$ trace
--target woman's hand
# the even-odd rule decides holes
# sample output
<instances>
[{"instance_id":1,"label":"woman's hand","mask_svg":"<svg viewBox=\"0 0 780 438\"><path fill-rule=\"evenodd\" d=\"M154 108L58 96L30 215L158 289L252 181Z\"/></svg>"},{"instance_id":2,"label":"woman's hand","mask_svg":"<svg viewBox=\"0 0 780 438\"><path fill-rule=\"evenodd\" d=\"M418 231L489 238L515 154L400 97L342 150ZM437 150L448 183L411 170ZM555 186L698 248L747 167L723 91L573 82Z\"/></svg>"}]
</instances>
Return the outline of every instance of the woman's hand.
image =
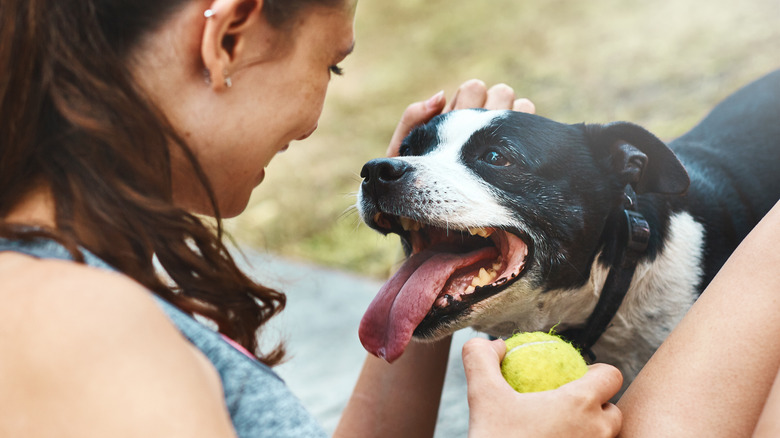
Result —
<instances>
[{"instance_id":1,"label":"woman's hand","mask_svg":"<svg viewBox=\"0 0 780 438\"><path fill-rule=\"evenodd\" d=\"M482 108L499 110L506 109L530 113L534 113L535 109L534 105L530 100L523 98L517 99L514 90L506 84L498 84L488 89L483 81L473 79L463 83L456 92L448 105L443 91L436 94L424 102L417 102L409 105L404 112L399 123L396 128L387 151L387 156L397 156L402 141L414 127L426 123L437 115L457 109L476 108Z\"/></svg>"},{"instance_id":2,"label":"woman's hand","mask_svg":"<svg viewBox=\"0 0 780 438\"><path fill-rule=\"evenodd\" d=\"M492 437L590 437L614 437L619 433L622 423L622 413L609 400L622 386L622 376L616 368L605 364L591 365L586 375L555 390L522 394L511 388L501 375L500 364L506 350L505 342L476 338L468 341L463 348L463 360L468 386L468 400L470 411L469 438Z\"/></svg>"}]
</instances>

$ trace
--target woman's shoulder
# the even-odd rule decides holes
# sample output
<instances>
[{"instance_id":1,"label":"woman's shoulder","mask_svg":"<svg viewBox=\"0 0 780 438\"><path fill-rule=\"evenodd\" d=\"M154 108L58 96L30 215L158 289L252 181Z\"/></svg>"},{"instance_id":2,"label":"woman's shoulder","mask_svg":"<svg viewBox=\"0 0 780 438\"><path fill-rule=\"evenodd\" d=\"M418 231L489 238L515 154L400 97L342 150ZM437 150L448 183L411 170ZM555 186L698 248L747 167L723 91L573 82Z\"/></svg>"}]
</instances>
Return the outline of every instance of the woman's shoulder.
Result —
<instances>
[{"instance_id":1,"label":"woman's shoulder","mask_svg":"<svg viewBox=\"0 0 780 438\"><path fill-rule=\"evenodd\" d=\"M36 259L13 253L0 253L0 358L0 382L6 382L0 396L0 406L7 406L0 413L0 436L31 435L45 432L42 428L72 432L73 436L90 436L97 434L116 436L231 436L229 417L224 408L218 376L208 362L178 331L145 288L123 275L65 261ZM12 394L14 400L2 400ZM14 424L25 429L13 429Z\"/></svg>"},{"instance_id":2,"label":"woman's shoulder","mask_svg":"<svg viewBox=\"0 0 780 438\"><path fill-rule=\"evenodd\" d=\"M82 321L86 323L93 319L97 321L108 319L116 324L133 323L136 316L153 316L161 313L150 293L138 283L121 274L92 267L74 262L54 259L40 259L13 252L0 253L0 300L6 304L0 312L1 320L5 320L14 314L23 317L25 321L43 324L52 319L62 322ZM30 309L19 313L18 309Z\"/></svg>"},{"instance_id":3,"label":"woman's shoulder","mask_svg":"<svg viewBox=\"0 0 780 438\"><path fill-rule=\"evenodd\" d=\"M69 261L54 259L40 259L16 253L0 253L0 319L0 331L15 334L5 342L15 342L18 348L42 346L52 354L64 357L79 350L85 352L91 349L104 350L115 348L118 343L125 344L122 348L127 349L137 339L148 347L159 346L175 351L175 347L192 347L162 310L150 291L132 279L120 273Z\"/></svg>"}]
</instances>

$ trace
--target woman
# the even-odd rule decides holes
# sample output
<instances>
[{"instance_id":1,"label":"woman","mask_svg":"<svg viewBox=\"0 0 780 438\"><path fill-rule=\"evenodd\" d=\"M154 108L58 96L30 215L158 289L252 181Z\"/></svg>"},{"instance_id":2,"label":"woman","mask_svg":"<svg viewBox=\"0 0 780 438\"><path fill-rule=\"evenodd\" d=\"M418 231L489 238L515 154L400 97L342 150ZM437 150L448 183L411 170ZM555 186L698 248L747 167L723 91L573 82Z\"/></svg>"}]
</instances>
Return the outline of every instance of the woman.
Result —
<instances>
[{"instance_id":1,"label":"woman","mask_svg":"<svg viewBox=\"0 0 780 438\"><path fill-rule=\"evenodd\" d=\"M237 268L222 242L221 218L240 214L274 155L315 131L330 77L354 47L353 22L356 0L39 0L2 0L1 11L0 84L0 298L0 436L155 436L178 437L319 436L324 433L269 368L281 360L283 348L257 352L256 329L284 307L285 296L253 282ZM556 391L531 395L516 394L501 378L498 369L504 343L477 340L464 347L473 436L555 435L614 436L620 425L620 411L606 402L620 387L620 375L611 367L595 365L585 377ZM336 435L348 436L430 436L434 424L449 340L430 346L412 345L402 361L391 367L370 357ZM489 89L474 81L465 84L447 109L475 106L528 109L527 100L515 102L512 90L504 86ZM390 145L393 151L409 129L446 109L443 96L409 106ZM191 319L191 314L210 322L224 338ZM159 264L167 274L162 279L154 268ZM214 216L216 226L199 215Z\"/></svg>"}]
</instances>

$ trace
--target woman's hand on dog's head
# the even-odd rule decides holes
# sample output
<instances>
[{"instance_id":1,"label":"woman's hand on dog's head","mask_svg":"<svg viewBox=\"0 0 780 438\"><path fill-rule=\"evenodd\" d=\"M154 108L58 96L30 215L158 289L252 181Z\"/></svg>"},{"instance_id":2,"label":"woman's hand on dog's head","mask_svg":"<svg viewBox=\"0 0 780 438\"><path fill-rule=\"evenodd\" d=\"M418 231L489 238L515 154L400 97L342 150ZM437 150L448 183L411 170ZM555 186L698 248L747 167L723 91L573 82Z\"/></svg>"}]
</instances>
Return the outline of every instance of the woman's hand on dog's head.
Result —
<instances>
[{"instance_id":1,"label":"woman's hand on dog's head","mask_svg":"<svg viewBox=\"0 0 780 438\"><path fill-rule=\"evenodd\" d=\"M507 109L529 113L535 113L535 106L531 101L525 98L517 98L513 89L505 84L497 84L488 89L484 81L473 79L462 83L448 104L443 91L437 93L426 101L412 103L405 110L396 128L387 151L387 156L392 157L397 156L402 141L414 127L427 122L437 115L457 109L476 108L483 108L496 110Z\"/></svg>"}]
</instances>

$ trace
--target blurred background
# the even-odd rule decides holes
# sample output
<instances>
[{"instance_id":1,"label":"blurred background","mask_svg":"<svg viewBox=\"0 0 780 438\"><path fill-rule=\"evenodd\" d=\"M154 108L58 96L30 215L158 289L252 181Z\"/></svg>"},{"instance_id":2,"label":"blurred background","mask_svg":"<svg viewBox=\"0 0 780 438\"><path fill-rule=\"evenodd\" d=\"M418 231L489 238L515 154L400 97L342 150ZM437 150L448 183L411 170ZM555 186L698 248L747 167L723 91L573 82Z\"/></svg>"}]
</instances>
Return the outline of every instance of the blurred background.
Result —
<instances>
[{"instance_id":1,"label":"blurred background","mask_svg":"<svg viewBox=\"0 0 780 438\"><path fill-rule=\"evenodd\" d=\"M400 115L409 103L424 100L443 89L450 98L461 82L478 77L489 85L504 82L535 102L539 114L566 123L626 120L641 124L663 139L672 139L692 127L716 103L742 85L780 66L780 0L480 0L359 0L356 21L356 51L342 65L346 75L333 78L318 132L305 142L292 144L290 150L275 159L245 214L227 222L228 229L240 244L285 257L382 279L401 256L396 237L382 237L361 224L353 207L362 164L383 154Z\"/></svg>"},{"instance_id":2,"label":"blurred background","mask_svg":"<svg viewBox=\"0 0 780 438\"><path fill-rule=\"evenodd\" d=\"M535 102L538 114L566 123L624 121L639 123L667 141L687 131L719 101L743 85L780 66L780 0L359 0L356 21L356 51L342 65L346 75L333 78L318 132L275 159L245 213L225 225L243 249L253 273L263 283L289 293L288 308L265 329L262 340L284 339L291 360L276 369L329 432L333 431L357 377L365 354L356 336L361 315L383 281L402 258L397 237L383 237L361 224L353 206L360 182L359 171L366 161L383 155L399 117L408 104L426 99L443 89L449 98L466 79L480 78L489 85L504 82ZM435 438L467 437L468 411L460 345L477 334L468 328L454 335Z\"/></svg>"}]
</instances>

